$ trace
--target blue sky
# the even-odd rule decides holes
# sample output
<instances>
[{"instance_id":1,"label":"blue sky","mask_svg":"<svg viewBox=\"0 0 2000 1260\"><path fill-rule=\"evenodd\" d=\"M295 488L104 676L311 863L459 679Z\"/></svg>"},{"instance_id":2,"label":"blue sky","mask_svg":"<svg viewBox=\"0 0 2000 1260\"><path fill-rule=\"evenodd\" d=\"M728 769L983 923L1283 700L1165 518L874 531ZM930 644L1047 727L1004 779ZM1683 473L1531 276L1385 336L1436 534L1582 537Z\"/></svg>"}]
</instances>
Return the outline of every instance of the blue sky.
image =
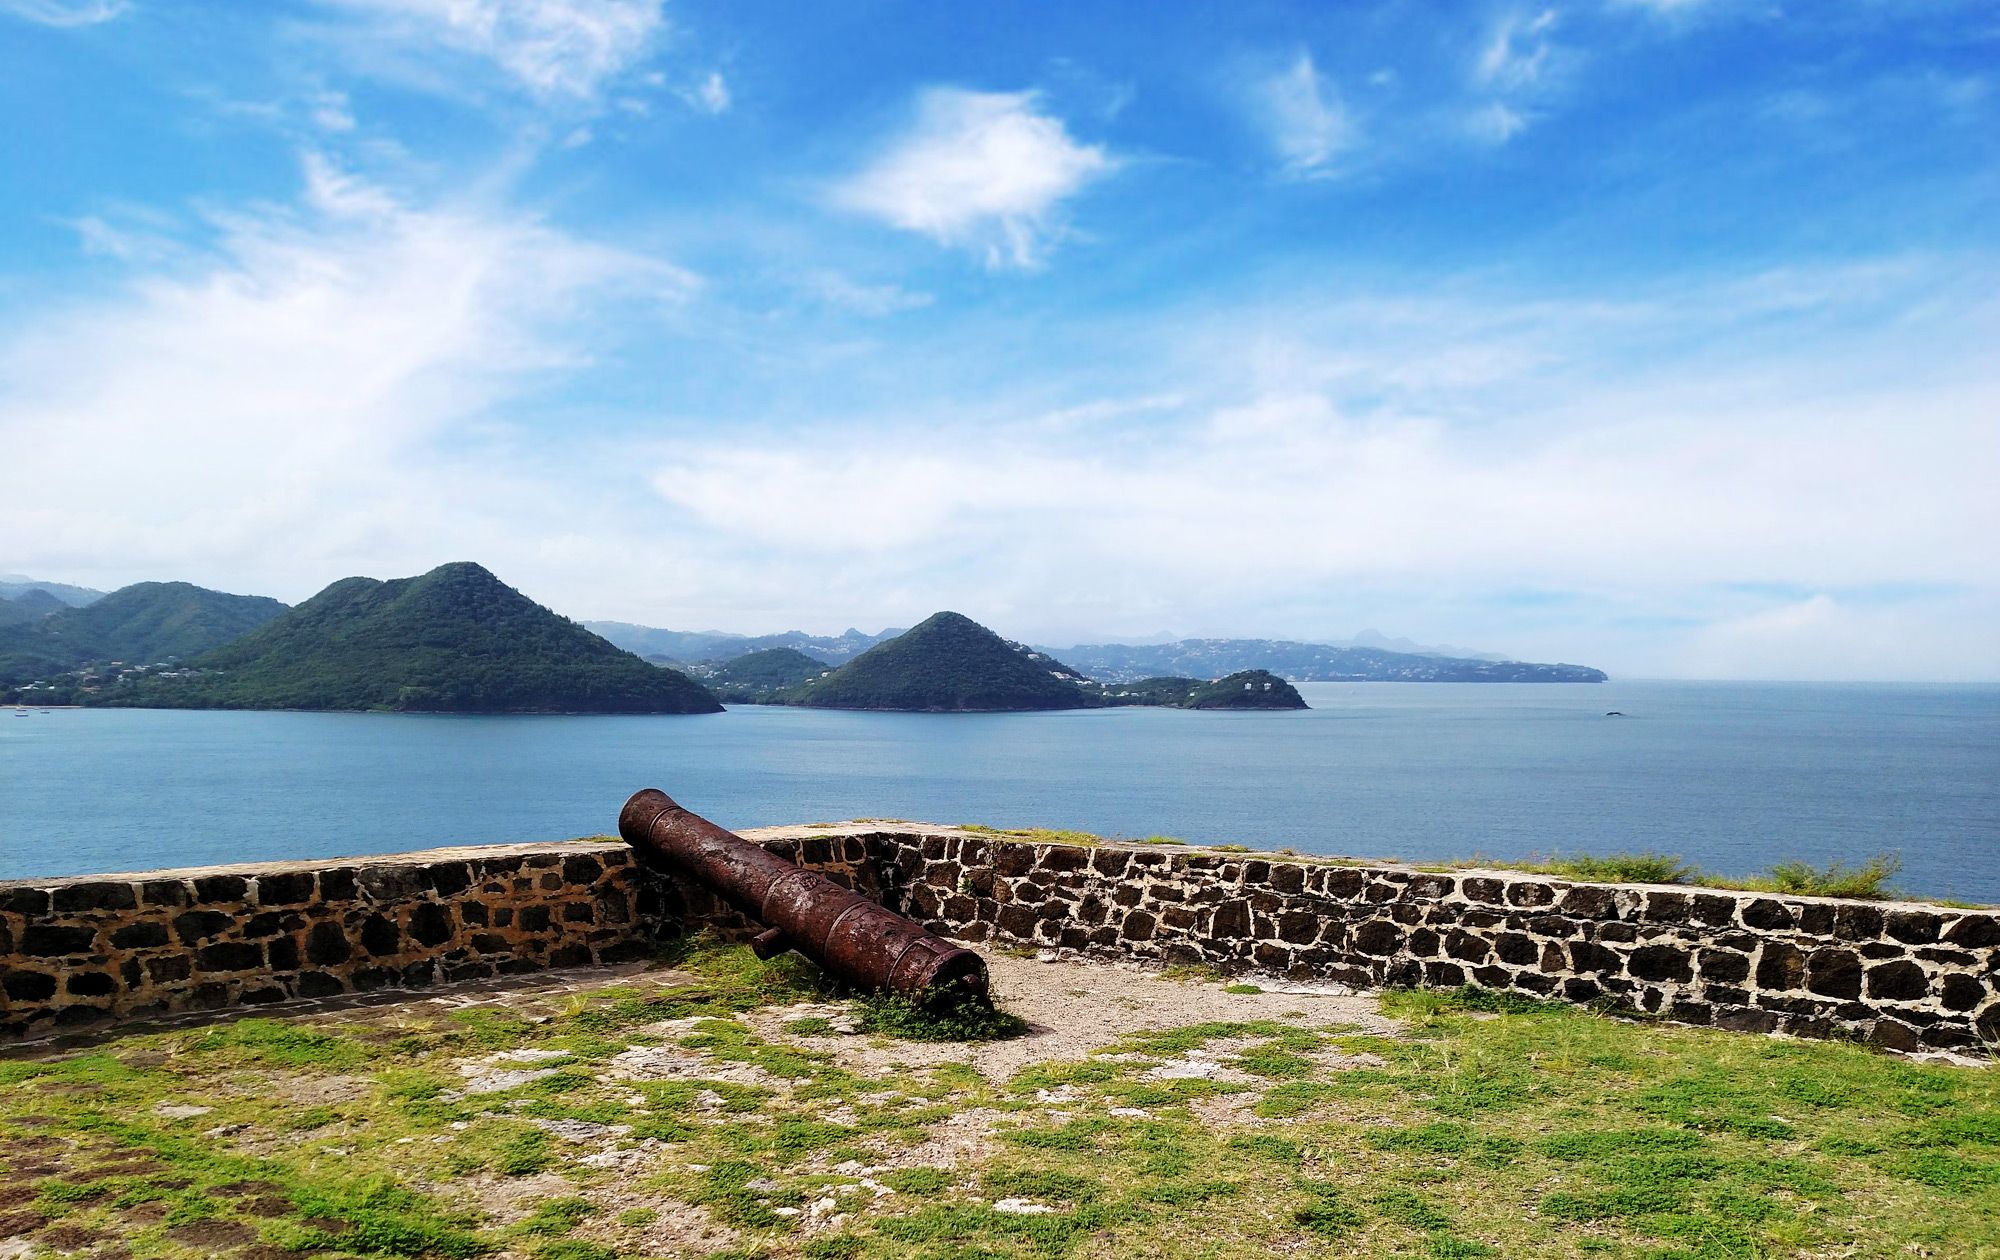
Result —
<instances>
[{"instance_id":1,"label":"blue sky","mask_svg":"<svg viewBox=\"0 0 2000 1260\"><path fill-rule=\"evenodd\" d=\"M2000 677L2000 16L1985 3L1704 0L1186 5L652 3L648 0L330 0L248 5L129 0L0 0L0 91L11 126L0 156L0 568L101 586L165 577L296 600L348 573L394 576L469 557L570 616L749 631L903 624L947 606L1041 643L1179 634L1342 638L1364 628L1643 675L1706 677Z\"/></svg>"}]
</instances>

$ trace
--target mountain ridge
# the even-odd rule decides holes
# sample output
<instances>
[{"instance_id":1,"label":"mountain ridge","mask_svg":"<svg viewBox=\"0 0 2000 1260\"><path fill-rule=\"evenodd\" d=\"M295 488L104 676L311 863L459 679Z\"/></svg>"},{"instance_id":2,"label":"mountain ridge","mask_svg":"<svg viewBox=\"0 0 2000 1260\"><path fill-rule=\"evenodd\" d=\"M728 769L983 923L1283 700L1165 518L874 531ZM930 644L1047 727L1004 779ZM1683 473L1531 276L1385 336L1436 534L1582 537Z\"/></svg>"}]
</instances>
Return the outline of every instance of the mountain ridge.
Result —
<instances>
[{"instance_id":1,"label":"mountain ridge","mask_svg":"<svg viewBox=\"0 0 2000 1260\"><path fill-rule=\"evenodd\" d=\"M96 701L125 706L503 713L578 712L627 713L692 713L720 711L719 702L697 683L674 671L652 666L528 598L477 564L457 561L413 577L382 580L364 577L343 578L268 624L192 660L174 677L149 678Z\"/></svg>"},{"instance_id":2,"label":"mountain ridge","mask_svg":"<svg viewBox=\"0 0 2000 1260\"><path fill-rule=\"evenodd\" d=\"M88 604L58 609L31 621L0 627L0 685L10 685L116 661L139 666L196 655L224 645L285 613L285 604L267 597L229 594L183 582L144 582L124 587Z\"/></svg>"},{"instance_id":3,"label":"mountain ridge","mask_svg":"<svg viewBox=\"0 0 2000 1260\"><path fill-rule=\"evenodd\" d=\"M1032 649L1007 640L961 614L942 610L895 638L876 645L826 676L799 687L783 702L804 707L934 712L990 712L1091 707L1080 686L1082 675Z\"/></svg>"},{"instance_id":4,"label":"mountain ridge","mask_svg":"<svg viewBox=\"0 0 2000 1260\"><path fill-rule=\"evenodd\" d=\"M1133 682L1153 676L1188 676L1213 678L1249 669L1263 669L1296 681L1528 682L1541 683L1603 682L1608 675L1587 666L1420 655L1375 648L1341 647L1288 640L1250 639L1186 639L1168 644L1105 644L1041 649L1064 658L1092 678L1108 683Z\"/></svg>"}]
</instances>

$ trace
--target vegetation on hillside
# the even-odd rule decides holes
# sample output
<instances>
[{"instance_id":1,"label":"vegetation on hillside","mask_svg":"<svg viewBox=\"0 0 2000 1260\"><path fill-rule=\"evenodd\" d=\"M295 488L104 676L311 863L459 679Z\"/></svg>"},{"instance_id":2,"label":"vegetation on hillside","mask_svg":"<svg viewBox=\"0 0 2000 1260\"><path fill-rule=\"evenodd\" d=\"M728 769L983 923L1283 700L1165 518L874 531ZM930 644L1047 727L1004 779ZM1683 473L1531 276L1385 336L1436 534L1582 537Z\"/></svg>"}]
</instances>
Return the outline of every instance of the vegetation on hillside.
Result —
<instances>
[{"instance_id":1,"label":"vegetation on hillside","mask_svg":"<svg viewBox=\"0 0 2000 1260\"><path fill-rule=\"evenodd\" d=\"M1115 707L1140 705L1198 709L1303 709L1308 707L1296 688L1289 682L1262 669L1241 671L1213 681L1178 677L1147 678L1135 682L1102 685L1086 684L1086 689L1103 704Z\"/></svg>"},{"instance_id":2,"label":"vegetation on hillside","mask_svg":"<svg viewBox=\"0 0 2000 1260\"><path fill-rule=\"evenodd\" d=\"M795 649L773 648L746 653L718 665L698 668L695 675L725 703L770 703L773 696L800 686L829 672L830 666Z\"/></svg>"},{"instance_id":3,"label":"vegetation on hillside","mask_svg":"<svg viewBox=\"0 0 2000 1260\"><path fill-rule=\"evenodd\" d=\"M1011 642L956 612L939 612L898 637L868 650L832 673L782 696L781 701L811 707L936 712L1045 710L1090 707L1095 703L1079 685L1082 676L1052 658Z\"/></svg>"},{"instance_id":4,"label":"vegetation on hillside","mask_svg":"<svg viewBox=\"0 0 2000 1260\"><path fill-rule=\"evenodd\" d=\"M287 610L282 602L264 597L228 594L180 582L147 582L126 586L82 607L61 607L35 619L0 627L0 685L15 684L115 661L130 665L143 665L192 656L214 649L272 621Z\"/></svg>"},{"instance_id":5,"label":"vegetation on hillside","mask_svg":"<svg viewBox=\"0 0 2000 1260\"><path fill-rule=\"evenodd\" d=\"M899 637L873 648L830 674L792 687L767 686L757 698L760 702L838 708L913 711L1003 711L1148 706L1206 709L1236 708L1301 709L1308 707L1291 684L1263 670L1243 671L1222 679L1154 678L1131 684L1101 685L1041 651L1008 640L957 613L940 612Z\"/></svg>"},{"instance_id":6,"label":"vegetation on hillside","mask_svg":"<svg viewBox=\"0 0 2000 1260\"><path fill-rule=\"evenodd\" d=\"M39 588L28 588L13 596L0 596L0 627L38 620L50 614L71 607L55 596Z\"/></svg>"},{"instance_id":7,"label":"vegetation on hillside","mask_svg":"<svg viewBox=\"0 0 2000 1260\"><path fill-rule=\"evenodd\" d=\"M720 710L710 693L681 674L648 664L528 599L476 564L457 562L413 578L384 581L358 577L341 580L269 624L190 662L182 677L149 677L97 697L99 703L153 707L515 712L694 713Z\"/></svg>"}]
</instances>

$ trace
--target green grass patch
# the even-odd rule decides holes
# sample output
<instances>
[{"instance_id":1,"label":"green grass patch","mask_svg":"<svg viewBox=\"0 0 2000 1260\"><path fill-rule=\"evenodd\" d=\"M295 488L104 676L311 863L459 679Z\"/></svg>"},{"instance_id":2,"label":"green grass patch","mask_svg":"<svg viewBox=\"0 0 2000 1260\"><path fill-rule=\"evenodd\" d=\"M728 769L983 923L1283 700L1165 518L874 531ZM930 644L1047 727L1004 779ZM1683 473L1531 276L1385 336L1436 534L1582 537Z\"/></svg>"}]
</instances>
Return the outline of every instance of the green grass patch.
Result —
<instances>
[{"instance_id":1,"label":"green grass patch","mask_svg":"<svg viewBox=\"0 0 2000 1260\"><path fill-rule=\"evenodd\" d=\"M1026 1021L973 995L936 999L928 1003L892 994L876 994L864 997L858 1002L860 1028L866 1032L912 1041L982 1042L1020 1037L1029 1030Z\"/></svg>"}]
</instances>

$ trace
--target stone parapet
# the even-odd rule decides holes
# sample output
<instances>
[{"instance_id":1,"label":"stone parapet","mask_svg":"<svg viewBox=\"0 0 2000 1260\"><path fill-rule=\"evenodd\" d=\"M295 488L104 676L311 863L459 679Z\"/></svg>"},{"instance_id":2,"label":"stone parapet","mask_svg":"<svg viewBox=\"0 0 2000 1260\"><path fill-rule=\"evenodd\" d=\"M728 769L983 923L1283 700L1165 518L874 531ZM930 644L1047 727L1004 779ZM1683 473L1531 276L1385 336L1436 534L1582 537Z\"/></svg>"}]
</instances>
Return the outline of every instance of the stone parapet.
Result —
<instances>
[{"instance_id":1,"label":"stone parapet","mask_svg":"<svg viewBox=\"0 0 2000 1260\"><path fill-rule=\"evenodd\" d=\"M1605 885L1499 870L1430 871L1412 867L1162 846L1040 844L945 828L872 835L887 897L932 930L969 940L1062 949L1370 987L1471 985L1578 1002L1601 1002L1683 1023L1819 1037L1855 1037L1896 1049L1961 1048L2000 1043L2000 912L1925 904L1869 902L1678 886Z\"/></svg>"},{"instance_id":2,"label":"stone parapet","mask_svg":"<svg viewBox=\"0 0 2000 1260\"><path fill-rule=\"evenodd\" d=\"M643 954L664 924L659 884L642 874L623 843L573 843L452 849L318 862L252 864L0 884L0 1038L22 1038L127 1019L246 1004L262 1004L623 960Z\"/></svg>"},{"instance_id":3,"label":"stone parapet","mask_svg":"<svg viewBox=\"0 0 2000 1260\"><path fill-rule=\"evenodd\" d=\"M1167 846L1046 844L964 829L895 822L762 829L744 836L955 938L1372 987L1474 985L1540 997L1607 1004L1680 1022L1823 1037L1852 1037L1903 1050L2000 1044L2000 912L1916 903L1879 903L1673 886L1604 885L1498 870L1432 871L1406 866ZM571 842L0 884L0 1038L29 1037L121 1019L617 961L643 955L662 933L706 926L737 932L747 925L698 887L649 872L618 842Z\"/></svg>"}]
</instances>

